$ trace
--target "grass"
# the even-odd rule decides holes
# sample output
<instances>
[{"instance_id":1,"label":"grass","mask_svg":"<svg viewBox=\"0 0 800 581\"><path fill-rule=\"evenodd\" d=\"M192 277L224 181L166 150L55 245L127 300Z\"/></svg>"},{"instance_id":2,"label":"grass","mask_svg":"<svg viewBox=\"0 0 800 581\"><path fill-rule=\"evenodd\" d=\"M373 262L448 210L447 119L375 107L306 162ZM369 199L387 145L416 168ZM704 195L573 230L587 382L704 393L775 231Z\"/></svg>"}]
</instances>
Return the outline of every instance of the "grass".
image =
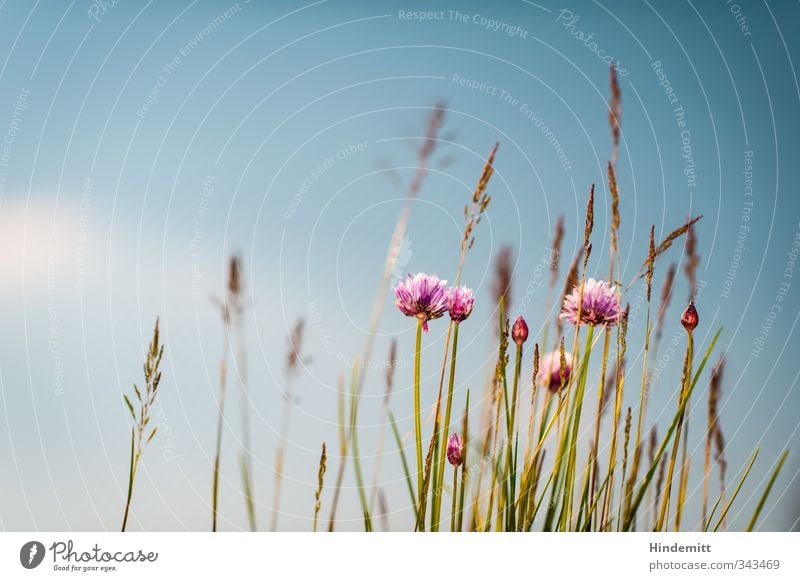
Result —
<instances>
[{"instance_id":1,"label":"grass","mask_svg":"<svg viewBox=\"0 0 800 581\"><path fill-rule=\"evenodd\" d=\"M453 318L445 330L435 403L427 409L423 376L423 326L428 318L417 315L415 333L399 341L413 347L412 418L399 421L391 409L394 367L387 372L381 415L396 444L409 520L416 531L588 531L681 530L689 520L686 515L693 458L688 434L692 398L700 385L708 386L708 409L703 438L701 530L722 530L760 454L757 447L742 468L735 488L725 485L726 456L719 412L723 358L707 379L704 373L723 329L706 341L682 320L666 315L678 271L673 263L662 275L662 259L685 237L685 271L690 303L696 298L700 216L690 217L658 242L652 225L646 252L630 254L639 267L628 286L621 283L621 190L616 167L621 126L621 92L612 66L609 112L613 149L606 173L610 198L608 272L609 295L600 295L592 273L597 272L595 217L595 184L591 185L586 206L583 245L564 276L562 297L552 320L553 293L559 281L558 255L566 233L563 217L557 220L552 242L557 251L545 300L545 323L529 335L513 324L513 253L505 247L497 255L493 293L496 363L485 385L486 397L470 403L470 390L460 384L459 341L472 341L480 326L473 321ZM435 151L446 111L440 104L433 109L418 156L418 162L390 242L371 313L363 353L350 367L349 391L342 373L338 399L338 457L329 456L325 442L316 469L312 530L317 531L323 502L331 508L327 531L335 529L341 495L351 492L359 503L364 531L372 531L376 497L386 530L387 500L380 486L380 463L373 462L372 488L365 486L362 445L372 450L373 442L364 438L358 420L366 373L399 247ZM220 464L231 330L239 328L244 307L240 265L233 258L224 299L219 302L224 324L212 493L212 530L218 529ZM683 323L687 332L676 349L685 349L682 368L673 370L681 379L671 386L677 396L664 434L648 419L647 406L663 332ZM148 431L149 409L155 399L162 353L157 322L145 365L145 393L134 387L139 409L125 396L132 419L128 493L122 530L126 528L136 472L143 449L156 433ZM275 455L271 530L277 530L285 457L297 378L304 363L302 318L290 333L279 441ZM460 239L455 240L454 285L461 285L466 261L491 200L489 189L499 144L494 144L485 160L476 185L464 207L464 226ZM642 356L638 394L625 398L630 290L637 284L645 284L644 344L631 347ZM255 485L249 452L249 400L242 380L242 484L250 530L256 529ZM778 458L745 530L754 530L787 457L788 450ZM560 361L559 386L540 370L540 348L556 350ZM462 462L448 469L447 440L458 429L463 442ZM664 276L659 309L651 305L653 281ZM719 492L709 511L713 468L719 469ZM328 465L335 458L339 465L334 483L324 482ZM351 460L356 485L345 487L345 470ZM530 384L530 412L519 405ZM384 432L380 431L375 456L382 455ZM596 406L585 412L585 402L596 394ZM396 361L397 342L392 341L390 366ZM525 377L532 360L530 383ZM589 426L584 415L594 415Z\"/></svg>"},{"instance_id":2,"label":"grass","mask_svg":"<svg viewBox=\"0 0 800 581\"><path fill-rule=\"evenodd\" d=\"M158 390L162 377L160 368L165 348L160 344L159 321L156 318L152 339L148 348L143 366L144 378L144 387L143 391L134 383L133 390L137 406L132 401L127 395L122 396L134 423L131 429L131 436L129 470L127 493L121 531L126 532L130 511L136 473L145 448L153 439L157 432L157 426L151 426L150 422L151 418L150 412L158 394Z\"/></svg>"}]
</instances>

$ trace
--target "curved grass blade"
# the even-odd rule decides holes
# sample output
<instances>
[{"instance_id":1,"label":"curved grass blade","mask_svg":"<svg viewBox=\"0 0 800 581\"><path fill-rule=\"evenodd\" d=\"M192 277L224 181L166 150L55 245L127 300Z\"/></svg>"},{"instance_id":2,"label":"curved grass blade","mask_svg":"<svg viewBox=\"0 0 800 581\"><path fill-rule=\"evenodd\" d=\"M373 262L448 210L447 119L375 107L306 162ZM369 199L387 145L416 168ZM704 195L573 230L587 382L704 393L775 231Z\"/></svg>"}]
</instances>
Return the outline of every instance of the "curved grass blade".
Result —
<instances>
[{"instance_id":1,"label":"curved grass blade","mask_svg":"<svg viewBox=\"0 0 800 581\"><path fill-rule=\"evenodd\" d=\"M775 469L772 474L770 479L753 514L746 530L748 532L752 532L753 529L762 509L781 470L790 450L787 449L783 452Z\"/></svg>"}]
</instances>

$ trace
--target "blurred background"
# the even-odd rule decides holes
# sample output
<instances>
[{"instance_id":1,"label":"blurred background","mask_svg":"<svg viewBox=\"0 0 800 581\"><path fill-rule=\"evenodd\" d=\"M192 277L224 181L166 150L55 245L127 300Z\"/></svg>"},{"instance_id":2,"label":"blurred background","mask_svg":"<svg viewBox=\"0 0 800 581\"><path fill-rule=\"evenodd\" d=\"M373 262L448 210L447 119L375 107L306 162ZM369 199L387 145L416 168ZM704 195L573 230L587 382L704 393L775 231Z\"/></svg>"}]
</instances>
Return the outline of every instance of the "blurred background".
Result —
<instances>
[{"instance_id":1,"label":"blurred background","mask_svg":"<svg viewBox=\"0 0 800 581\"><path fill-rule=\"evenodd\" d=\"M334 0L311 2L0 2L0 135L0 530L118 530L127 484L130 419L121 396L142 380L142 362L155 317L160 315L166 352L158 404L152 415L160 430L139 466L129 530L208 530L223 324L214 298L223 296L229 255L241 254L248 310L244 318L258 528L269 528L277 443L287 441L279 530L310 530L321 442L328 442L328 471L320 519L327 523L338 459L337 381L361 354L386 254L433 108L442 100L448 107L426 179L415 205L392 278L423 270L452 280L458 261L464 209L491 147L499 141L489 208L464 268L463 283L476 288L477 308L461 330L456 410L472 390L472 422L480 420L496 355L493 259L504 245L512 248L511 314L525 313L535 340L557 313L546 301L551 237L559 214L566 218L558 291L570 260L582 245L585 203L591 183L598 184L591 275L607 276L610 202L605 173L612 151L608 122L609 62L617 62L623 114L617 173L621 199L621 281L630 282L645 259L651 223L659 241L691 215L705 215L696 227L699 255L696 340L703 349L719 326L725 327L712 362L727 354L720 409L729 481L735 482L756 445L760 456L728 518L729 529L743 529L781 451L792 449L759 522L761 530L796 530L800 514L797 335L800 283L795 280L800 234L797 40L792 33L800 15L798 3L586 2L365 2ZM370 496L383 497L379 528L410 529L412 516L398 455L383 413L384 369L392 337L399 341L392 407L403 435L412 430L413 320L403 317L387 298L365 379L359 418L361 455ZM664 430L675 407L685 338L678 320L688 298L682 237L657 263L654 287L660 289L670 261L679 267L672 300L664 319L661 368L651 390L647 420ZM229 384L221 470L220 529L248 528L239 475L239 397L235 366ZM699 527L708 368L694 406L686 528ZM625 405L637 406L644 330L643 286L628 290L631 313ZM423 407L433 406L447 323L437 320L423 343ZM350 460L337 516L337 530L363 530ZM305 320L300 368L294 380L287 379L288 336L299 319ZM289 382L294 381L288 433L279 427ZM522 377L531 376L528 352Z\"/></svg>"}]
</instances>

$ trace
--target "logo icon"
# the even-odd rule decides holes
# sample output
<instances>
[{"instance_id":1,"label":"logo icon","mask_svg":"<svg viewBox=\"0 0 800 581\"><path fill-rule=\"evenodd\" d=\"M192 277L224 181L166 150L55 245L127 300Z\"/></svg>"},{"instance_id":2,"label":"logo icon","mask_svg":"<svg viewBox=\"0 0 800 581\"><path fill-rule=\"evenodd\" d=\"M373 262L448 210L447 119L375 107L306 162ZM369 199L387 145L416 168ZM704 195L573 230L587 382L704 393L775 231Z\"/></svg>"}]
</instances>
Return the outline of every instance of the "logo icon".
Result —
<instances>
[{"instance_id":1,"label":"logo icon","mask_svg":"<svg viewBox=\"0 0 800 581\"><path fill-rule=\"evenodd\" d=\"M43 544L37 541L30 541L23 545L20 551L20 561L23 567L27 569L33 569L40 565L45 556L45 548Z\"/></svg>"}]
</instances>

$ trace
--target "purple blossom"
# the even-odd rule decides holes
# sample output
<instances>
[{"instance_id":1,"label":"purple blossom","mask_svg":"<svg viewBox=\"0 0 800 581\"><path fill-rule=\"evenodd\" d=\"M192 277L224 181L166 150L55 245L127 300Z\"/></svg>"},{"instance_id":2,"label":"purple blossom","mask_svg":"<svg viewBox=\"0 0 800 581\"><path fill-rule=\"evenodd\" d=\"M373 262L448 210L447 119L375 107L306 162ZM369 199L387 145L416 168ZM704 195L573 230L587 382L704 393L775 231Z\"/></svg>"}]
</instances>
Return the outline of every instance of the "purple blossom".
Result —
<instances>
[{"instance_id":1,"label":"purple blossom","mask_svg":"<svg viewBox=\"0 0 800 581\"><path fill-rule=\"evenodd\" d=\"M470 315L472 311L474 303L474 295L472 289L465 286L457 287L458 286L449 288L447 300L447 308L451 318L454 322L459 323L467 319Z\"/></svg>"},{"instance_id":2,"label":"purple blossom","mask_svg":"<svg viewBox=\"0 0 800 581\"><path fill-rule=\"evenodd\" d=\"M600 325L604 324L612 326L618 323L621 315L620 303L617 294L617 288L604 281L600 281L590 278L585 281L583 293L579 324ZM575 286L570 294L565 297L560 318L568 321L573 324L577 323L580 295L580 286Z\"/></svg>"},{"instance_id":3,"label":"purple blossom","mask_svg":"<svg viewBox=\"0 0 800 581\"><path fill-rule=\"evenodd\" d=\"M414 275L408 274L405 280L401 280L394 289L395 303L402 313L410 317L415 317L422 321L424 331L429 332L427 321L439 318L447 311L447 302L448 294L445 280L440 280L437 276L420 273Z\"/></svg>"},{"instance_id":4,"label":"purple blossom","mask_svg":"<svg viewBox=\"0 0 800 581\"><path fill-rule=\"evenodd\" d=\"M558 392L562 385L561 366L561 359L560 350L555 350L547 353L540 359L537 379L540 385L547 387L550 391L554 393ZM572 371L571 366L572 354L565 351L565 371L563 381L564 387L568 383Z\"/></svg>"},{"instance_id":5,"label":"purple blossom","mask_svg":"<svg viewBox=\"0 0 800 581\"><path fill-rule=\"evenodd\" d=\"M446 453L447 455L448 462L455 467L458 467L463 461L463 441L457 433L452 433L448 440Z\"/></svg>"}]
</instances>

